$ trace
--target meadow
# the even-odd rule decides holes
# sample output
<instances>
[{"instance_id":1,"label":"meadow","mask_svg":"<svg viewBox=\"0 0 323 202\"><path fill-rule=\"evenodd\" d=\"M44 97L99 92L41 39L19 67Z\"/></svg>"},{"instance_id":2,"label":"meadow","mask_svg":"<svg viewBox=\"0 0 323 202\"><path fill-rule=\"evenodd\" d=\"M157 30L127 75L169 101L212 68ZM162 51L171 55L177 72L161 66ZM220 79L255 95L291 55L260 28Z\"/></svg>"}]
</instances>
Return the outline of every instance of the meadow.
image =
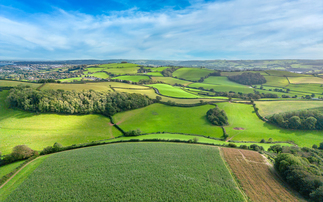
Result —
<instances>
[{"instance_id":1,"label":"meadow","mask_svg":"<svg viewBox=\"0 0 323 202\"><path fill-rule=\"evenodd\" d=\"M125 131L140 129L144 133L148 133L163 132L195 134L207 136L220 138L223 136L223 132L221 128L213 125L207 121L205 114L208 110L215 107L211 105L206 105L195 107L181 107L169 106L161 104L153 104L147 107L119 113L113 116L113 120Z\"/></svg>"},{"instance_id":2,"label":"meadow","mask_svg":"<svg viewBox=\"0 0 323 202\"><path fill-rule=\"evenodd\" d=\"M173 72L173 77L181 78L186 80L195 81L199 80L202 77L204 77L213 72L215 71L209 69L193 68L181 68Z\"/></svg>"},{"instance_id":3,"label":"meadow","mask_svg":"<svg viewBox=\"0 0 323 202\"><path fill-rule=\"evenodd\" d=\"M244 201L243 195L239 191L224 163L217 147L166 143L127 143L99 146L58 153L50 156L37 167L22 184L9 195L6 201L89 201L193 201Z\"/></svg>"},{"instance_id":4,"label":"meadow","mask_svg":"<svg viewBox=\"0 0 323 202\"><path fill-rule=\"evenodd\" d=\"M151 79L147 76L120 76L112 78L112 80L118 79L121 80L125 80L135 82L139 82L141 80L147 80Z\"/></svg>"},{"instance_id":5,"label":"meadow","mask_svg":"<svg viewBox=\"0 0 323 202\"><path fill-rule=\"evenodd\" d=\"M178 84L185 85L185 86L191 83L193 83L188 81L178 79L171 77L153 77L152 79L156 81L161 81L168 84L173 85L177 83Z\"/></svg>"},{"instance_id":6,"label":"meadow","mask_svg":"<svg viewBox=\"0 0 323 202\"><path fill-rule=\"evenodd\" d=\"M37 88L42 85L39 83L22 82L16 81L4 80L0 80L0 87L15 87L19 85L28 85L32 88Z\"/></svg>"},{"instance_id":7,"label":"meadow","mask_svg":"<svg viewBox=\"0 0 323 202\"><path fill-rule=\"evenodd\" d=\"M147 85L158 89L158 90L161 95L173 97L178 98L205 98L205 96L201 96L192 94L183 90L179 87L175 87L167 84L149 84L151 85Z\"/></svg>"},{"instance_id":8,"label":"meadow","mask_svg":"<svg viewBox=\"0 0 323 202\"><path fill-rule=\"evenodd\" d=\"M306 83L304 84L309 83L323 84L323 79L318 77L289 77L289 79L290 83L297 84Z\"/></svg>"},{"instance_id":9,"label":"meadow","mask_svg":"<svg viewBox=\"0 0 323 202\"><path fill-rule=\"evenodd\" d=\"M4 154L9 154L14 146L24 144L35 150L42 150L45 146L53 145L56 141L66 146L71 144L84 143L98 140L107 139L120 136L120 132L109 124L109 118L99 115L92 114L90 115L69 115L47 114L37 114L8 108L5 102L5 99L8 94L8 91L0 92L0 134L1 132L0 141L0 151Z\"/></svg>"},{"instance_id":10,"label":"meadow","mask_svg":"<svg viewBox=\"0 0 323 202\"><path fill-rule=\"evenodd\" d=\"M241 104L233 103L218 103L219 108L225 110L226 113L229 119L229 126L225 127L227 133L232 140L245 141L256 141L258 142L262 139L269 140L267 139L271 138L275 141L291 141L295 142L299 146L304 147L312 147L313 143L318 145L321 141L322 143L323 134L321 131L311 130L291 130L283 129L268 123L264 122L258 118L253 109L252 105ZM237 130L234 128L243 128L243 130Z\"/></svg>"},{"instance_id":11,"label":"meadow","mask_svg":"<svg viewBox=\"0 0 323 202\"><path fill-rule=\"evenodd\" d=\"M262 85L267 86L281 87L285 87L289 85L289 83L286 77L270 76L264 76L267 82L264 84Z\"/></svg>"},{"instance_id":12,"label":"meadow","mask_svg":"<svg viewBox=\"0 0 323 202\"><path fill-rule=\"evenodd\" d=\"M21 160L23 161L19 161L9 164L5 165L0 167L0 179L4 176L10 173L11 172L26 160Z\"/></svg>"}]
</instances>

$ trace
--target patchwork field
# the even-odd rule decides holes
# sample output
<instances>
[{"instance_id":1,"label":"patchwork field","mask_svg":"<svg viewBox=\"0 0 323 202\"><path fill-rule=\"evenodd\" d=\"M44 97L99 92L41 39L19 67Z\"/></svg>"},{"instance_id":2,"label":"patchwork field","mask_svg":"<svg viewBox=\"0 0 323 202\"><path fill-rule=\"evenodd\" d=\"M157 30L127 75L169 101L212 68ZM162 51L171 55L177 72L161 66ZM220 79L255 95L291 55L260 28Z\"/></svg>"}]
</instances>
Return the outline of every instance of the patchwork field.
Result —
<instances>
[{"instance_id":1,"label":"patchwork field","mask_svg":"<svg viewBox=\"0 0 323 202\"><path fill-rule=\"evenodd\" d=\"M263 101L257 101L259 102L255 102L258 108L259 108L259 112L262 116L266 117L275 114L284 112L300 110L318 108L322 108L323 110L323 102L317 101L267 101L269 102Z\"/></svg>"},{"instance_id":2,"label":"patchwork field","mask_svg":"<svg viewBox=\"0 0 323 202\"><path fill-rule=\"evenodd\" d=\"M118 124L123 130L127 131L131 130L140 129L144 133L164 132L180 133L195 134L219 138L223 136L222 128L214 126L209 123L206 118L206 112L215 106L210 105L206 105L195 107L177 107L169 106L161 104L154 104L147 107L119 113L113 116L114 122Z\"/></svg>"},{"instance_id":3,"label":"patchwork field","mask_svg":"<svg viewBox=\"0 0 323 202\"><path fill-rule=\"evenodd\" d=\"M116 137L121 135L120 131L109 125L110 119L101 115L68 115L46 114L36 114L7 108L5 101L5 97L8 95L8 91L4 91L0 93L0 151L4 154L10 153L13 147L17 145L26 144L31 148L37 150L41 150L47 146L52 145L56 142L66 145L89 142L96 140L108 139L112 137Z\"/></svg>"},{"instance_id":4,"label":"patchwork field","mask_svg":"<svg viewBox=\"0 0 323 202\"><path fill-rule=\"evenodd\" d=\"M299 146L312 147L313 144L318 144L322 142L323 134L321 131L309 130L289 130L280 128L270 124L264 122L259 119L255 113L252 106L244 104L224 103L218 103L219 108L225 110L226 113L229 119L229 124L231 125L225 127L227 132L232 140L247 141L255 141L259 142L262 139L269 140L267 139L271 138L275 141L293 141ZM243 130L235 130L235 128L243 128Z\"/></svg>"},{"instance_id":5,"label":"patchwork field","mask_svg":"<svg viewBox=\"0 0 323 202\"><path fill-rule=\"evenodd\" d=\"M147 85L158 89L158 90L161 95L173 97L178 98L203 98L206 96L201 96L192 94L187 92L183 90L179 87L175 87L167 84L149 84L151 85Z\"/></svg>"},{"instance_id":6,"label":"patchwork field","mask_svg":"<svg viewBox=\"0 0 323 202\"><path fill-rule=\"evenodd\" d=\"M277 175L270 164L266 161L264 157L257 152L227 148L221 148L226 161L229 165L235 176L238 180L244 191L252 201L298 201L298 199L293 192L287 189L284 184Z\"/></svg>"},{"instance_id":7,"label":"patchwork field","mask_svg":"<svg viewBox=\"0 0 323 202\"><path fill-rule=\"evenodd\" d=\"M323 84L323 79L318 77L289 77L289 81L294 84L308 83L312 83Z\"/></svg>"},{"instance_id":8,"label":"patchwork field","mask_svg":"<svg viewBox=\"0 0 323 202\"><path fill-rule=\"evenodd\" d=\"M271 76L280 76L287 77L285 76L290 77L312 77L312 75L309 75L296 73L285 71L269 70L264 71L267 73Z\"/></svg>"},{"instance_id":9,"label":"patchwork field","mask_svg":"<svg viewBox=\"0 0 323 202\"><path fill-rule=\"evenodd\" d=\"M240 86L234 85L235 86L227 85L217 85L205 83L192 83L194 84L190 84L188 87L198 88L203 87L203 88L208 90L213 89L214 91L223 92L227 92L232 91L237 93L239 92L247 94L250 93L254 93L254 89L250 87L241 85Z\"/></svg>"},{"instance_id":10,"label":"patchwork field","mask_svg":"<svg viewBox=\"0 0 323 202\"><path fill-rule=\"evenodd\" d=\"M195 81L199 80L202 77L204 77L213 72L215 71L209 69L191 68L181 68L173 72L173 77L181 78L186 80Z\"/></svg>"},{"instance_id":11,"label":"patchwork field","mask_svg":"<svg viewBox=\"0 0 323 202\"><path fill-rule=\"evenodd\" d=\"M100 146L53 154L43 161L29 176L24 182L7 197L6 201L89 201L171 201L190 201L194 198L197 201L244 201L243 195L239 191L224 163L217 147L164 143L129 143Z\"/></svg>"},{"instance_id":12,"label":"patchwork field","mask_svg":"<svg viewBox=\"0 0 323 202\"><path fill-rule=\"evenodd\" d=\"M139 82L141 80L147 80L151 79L147 76L120 76L112 78L114 81L114 79L125 80L135 82Z\"/></svg>"},{"instance_id":13,"label":"patchwork field","mask_svg":"<svg viewBox=\"0 0 323 202\"><path fill-rule=\"evenodd\" d=\"M270 76L264 76L267 82L264 84L262 85L267 86L281 87L285 87L289 85L289 83L286 77Z\"/></svg>"},{"instance_id":14,"label":"patchwork field","mask_svg":"<svg viewBox=\"0 0 323 202\"><path fill-rule=\"evenodd\" d=\"M175 83L183 85L187 85L193 82L186 81L170 77L153 77L152 79L156 81L161 81L171 85L174 85Z\"/></svg>"},{"instance_id":15,"label":"patchwork field","mask_svg":"<svg viewBox=\"0 0 323 202\"><path fill-rule=\"evenodd\" d=\"M39 83L22 82L17 81L1 80L0 81L0 87L14 87L20 85L27 85L33 88L37 88L38 87L42 85Z\"/></svg>"}]
</instances>

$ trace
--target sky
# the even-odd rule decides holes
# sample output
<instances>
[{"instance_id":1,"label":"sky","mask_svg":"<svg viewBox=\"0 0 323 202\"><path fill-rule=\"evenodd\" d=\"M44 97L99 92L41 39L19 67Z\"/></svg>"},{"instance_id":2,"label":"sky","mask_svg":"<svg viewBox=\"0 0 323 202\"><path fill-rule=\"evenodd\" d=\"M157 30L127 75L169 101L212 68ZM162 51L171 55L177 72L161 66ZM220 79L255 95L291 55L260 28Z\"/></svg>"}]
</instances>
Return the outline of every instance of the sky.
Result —
<instances>
[{"instance_id":1,"label":"sky","mask_svg":"<svg viewBox=\"0 0 323 202\"><path fill-rule=\"evenodd\" d=\"M225 59L229 60L242 59L323 59L323 0L217 0L213 1L197 0L159 0L153 1L135 0L124 0L118 1L108 0L0 0L0 60L57 60L80 59L144 59L167 60L204 60Z\"/></svg>"}]
</instances>

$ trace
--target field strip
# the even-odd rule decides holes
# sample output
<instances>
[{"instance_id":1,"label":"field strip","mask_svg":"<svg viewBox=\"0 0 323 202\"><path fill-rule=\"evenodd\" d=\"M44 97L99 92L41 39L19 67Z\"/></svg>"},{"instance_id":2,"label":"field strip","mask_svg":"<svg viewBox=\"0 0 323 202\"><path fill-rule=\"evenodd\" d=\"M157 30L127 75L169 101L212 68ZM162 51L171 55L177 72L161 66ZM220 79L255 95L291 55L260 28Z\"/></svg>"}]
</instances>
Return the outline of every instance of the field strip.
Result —
<instances>
[{"instance_id":1,"label":"field strip","mask_svg":"<svg viewBox=\"0 0 323 202\"><path fill-rule=\"evenodd\" d=\"M14 177L24 168L32 162L39 158L39 157L36 158L26 164L22 167L13 175L3 184L0 186L0 189L3 187Z\"/></svg>"},{"instance_id":2,"label":"field strip","mask_svg":"<svg viewBox=\"0 0 323 202\"><path fill-rule=\"evenodd\" d=\"M227 164L227 163L224 158L222 150L222 148L218 147L220 155L221 158L224 164L232 178L238 190L239 190L243 197L246 202L250 201L249 200L248 197L240 188L240 186L236 179L236 178L233 174L232 170L231 169Z\"/></svg>"}]
</instances>

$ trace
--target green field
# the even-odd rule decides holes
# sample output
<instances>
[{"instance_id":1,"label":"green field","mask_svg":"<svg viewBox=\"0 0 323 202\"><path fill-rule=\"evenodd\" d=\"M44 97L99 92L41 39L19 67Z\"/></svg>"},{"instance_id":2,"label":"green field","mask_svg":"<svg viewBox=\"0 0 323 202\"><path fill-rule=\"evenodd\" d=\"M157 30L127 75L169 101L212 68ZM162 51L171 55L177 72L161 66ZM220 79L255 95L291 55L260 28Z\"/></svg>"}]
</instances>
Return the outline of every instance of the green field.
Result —
<instances>
[{"instance_id":1,"label":"green field","mask_svg":"<svg viewBox=\"0 0 323 202\"><path fill-rule=\"evenodd\" d=\"M168 84L173 85L176 83L179 84L183 85L187 85L193 82L186 81L170 77L153 77L153 80L157 81L161 81Z\"/></svg>"},{"instance_id":2,"label":"green field","mask_svg":"<svg viewBox=\"0 0 323 202\"><path fill-rule=\"evenodd\" d=\"M36 88L42 85L39 83L22 82L16 81L4 80L0 80L0 87L14 87L20 85L25 85L23 86L27 85L33 88Z\"/></svg>"},{"instance_id":3,"label":"green field","mask_svg":"<svg viewBox=\"0 0 323 202\"><path fill-rule=\"evenodd\" d=\"M259 108L259 112L261 115L266 117L274 114L292 111L308 109L319 108L319 107L323 109L323 102L321 101L267 101L269 102L263 101L257 101L259 102L255 102L258 108Z\"/></svg>"},{"instance_id":4,"label":"green field","mask_svg":"<svg viewBox=\"0 0 323 202\"><path fill-rule=\"evenodd\" d=\"M115 63L111 64L106 64L100 65L97 67L102 68L102 71L110 72L111 73L120 75L127 74L136 74L139 68L137 64L127 63Z\"/></svg>"},{"instance_id":5,"label":"green field","mask_svg":"<svg viewBox=\"0 0 323 202\"><path fill-rule=\"evenodd\" d=\"M289 79L290 83L295 84L300 84L304 83L306 84L308 83L323 84L323 79L318 77L289 77Z\"/></svg>"},{"instance_id":6,"label":"green field","mask_svg":"<svg viewBox=\"0 0 323 202\"><path fill-rule=\"evenodd\" d=\"M266 72L271 76L279 76L284 77L282 76L293 77L313 77L310 75L308 75L296 73L285 71L269 70L264 71Z\"/></svg>"},{"instance_id":7,"label":"green field","mask_svg":"<svg viewBox=\"0 0 323 202\"><path fill-rule=\"evenodd\" d=\"M68 115L46 114L39 114L31 113L19 110L8 109L5 103L5 98L8 94L8 91L4 91L0 93L0 143L0 151L4 154L9 154L14 146L24 144L35 150L41 150L47 146L52 145L56 142L66 145L89 142L96 140L108 139L108 138L120 136L122 134L116 129L109 125L110 119L101 115Z\"/></svg>"},{"instance_id":8,"label":"green field","mask_svg":"<svg viewBox=\"0 0 323 202\"><path fill-rule=\"evenodd\" d=\"M245 72L257 73L261 73L260 74L265 76L268 75L266 72L262 71L239 71L237 72L221 72L221 76L226 76L224 77L231 76L240 75Z\"/></svg>"},{"instance_id":9,"label":"green field","mask_svg":"<svg viewBox=\"0 0 323 202\"><path fill-rule=\"evenodd\" d=\"M302 94L311 95L313 93L315 93L317 97L323 93L323 87L321 87L321 84L291 84L286 88L288 88L292 91L290 92Z\"/></svg>"},{"instance_id":10,"label":"green field","mask_svg":"<svg viewBox=\"0 0 323 202\"><path fill-rule=\"evenodd\" d=\"M5 165L0 167L0 179L4 176L10 173L11 172L25 161L25 160L21 161L20 161Z\"/></svg>"},{"instance_id":11,"label":"green field","mask_svg":"<svg viewBox=\"0 0 323 202\"><path fill-rule=\"evenodd\" d=\"M147 85L158 89L160 94L163 95L178 98L202 98L206 96L201 96L192 94L185 91L178 87L176 87L166 84L150 84L152 85Z\"/></svg>"},{"instance_id":12,"label":"green field","mask_svg":"<svg viewBox=\"0 0 323 202\"><path fill-rule=\"evenodd\" d=\"M229 119L229 124L231 125L225 127L226 131L233 140L246 141L256 141L258 142L262 139L269 140L267 139L271 138L275 141L293 141L299 146L312 147L313 144L318 144L322 142L323 134L321 131L292 130L282 129L270 124L264 122L260 120L254 112L253 107L250 105L243 104L225 103L218 103L219 108L224 109ZM233 128L242 128L245 130L236 130Z\"/></svg>"},{"instance_id":13,"label":"green field","mask_svg":"<svg viewBox=\"0 0 323 202\"><path fill-rule=\"evenodd\" d=\"M289 84L289 83L286 77L270 76L264 76L267 82L264 84L262 85L267 86L282 87L288 86Z\"/></svg>"},{"instance_id":14,"label":"green field","mask_svg":"<svg viewBox=\"0 0 323 202\"><path fill-rule=\"evenodd\" d=\"M147 72L149 73L141 74L139 75L149 75L153 77L163 77L163 75L159 72Z\"/></svg>"},{"instance_id":15,"label":"green field","mask_svg":"<svg viewBox=\"0 0 323 202\"><path fill-rule=\"evenodd\" d=\"M207 90L214 89L214 91L221 92L227 92L232 91L237 93L239 92L247 94L250 93L254 93L254 89L250 87L241 85L237 86L238 85L233 86L229 85L217 85L205 83L192 83L194 84L190 84L188 87L198 88L202 87Z\"/></svg>"},{"instance_id":16,"label":"green field","mask_svg":"<svg viewBox=\"0 0 323 202\"><path fill-rule=\"evenodd\" d=\"M164 143L129 143L127 144L119 144L99 146L54 154L50 156L38 166L30 176L15 190L9 196L6 201L121 201L234 201L245 201L236 186L220 155L218 147Z\"/></svg>"},{"instance_id":17,"label":"green field","mask_svg":"<svg viewBox=\"0 0 323 202\"><path fill-rule=\"evenodd\" d=\"M213 72L215 71L209 69L191 68L181 68L173 72L173 77L181 78L186 80L195 81L199 80L202 77L204 77Z\"/></svg>"},{"instance_id":18,"label":"green field","mask_svg":"<svg viewBox=\"0 0 323 202\"><path fill-rule=\"evenodd\" d=\"M97 73L89 74L89 76L99 78L105 79L109 78L109 75L107 73L103 72L95 72Z\"/></svg>"},{"instance_id":19,"label":"green field","mask_svg":"<svg viewBox=\"0 0 323 202\"><path fill-rule=\"evenodd\" d=\"M112 78L114 81L114 79L125 80L135 82L139 82L141 80L147 80L151 79L147 76L120 76Z\"/></svg>"},{"instance_id":20,"label":"green field","mask_svg":"<svg viewBox=\"0 0 323 202\"><path fill-rule=\"evenodd\" d=\"M209 123L206 118L206 112L215 106L210 105L206 105L195 107L177 107L169 106L161 104L154 104L147 107L119 113L113 116L114 122L118 124L123 130L127 131L131 130L140 129L144 133L164 132L180 133L195 134L213 137L222 137L223 133L221 127L214 126Z\"/></svg>"},{"instance_id":21,"label":"green field","mask_svg":"<svg viewBox=\"0 0 323 202\"><path fill-rule=\"evenodd\" d=\"M84 78L86 77L75 77L73 78L61 79L58 81L64 82L68 82L79 81L83 79Z\"/></svg>"}]
</instances>

